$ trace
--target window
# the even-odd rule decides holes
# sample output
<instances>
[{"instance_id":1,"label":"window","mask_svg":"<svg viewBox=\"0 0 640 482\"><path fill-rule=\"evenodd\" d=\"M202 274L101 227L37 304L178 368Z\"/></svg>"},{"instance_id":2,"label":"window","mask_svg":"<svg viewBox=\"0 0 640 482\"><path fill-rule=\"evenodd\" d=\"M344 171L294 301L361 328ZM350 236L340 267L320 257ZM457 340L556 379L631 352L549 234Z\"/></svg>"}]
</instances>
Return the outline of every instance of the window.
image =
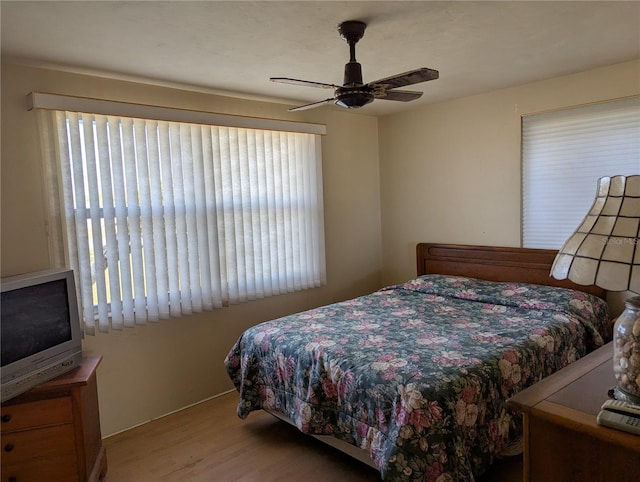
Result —
<instances>
[{"instance_id":1,"label":"window","mask_svg":"<svg viewBox=\"0 0 640 482\"><path fill-rule=\"evenodd\" d=\"M522 124L522 243L524 247L554 249L559 249L581 222L593 203L598 179L604 176L640 174L640 98L631 98L523 117Z\"/></svg>"},{"instance_id":2,"label":"window","mask_svg":"<svg viewBox=\"0 0 640 482\"><path fill-rule=\"evenodd\" d=\"M225 126L57 110L39 110L39 120L49 179L53 251L62 251L55 259L65 258L76 273L85 331L94 334L96 322L101 331L215 308L234 303L320 286L326 282L325 272L320 137L316 134Z\"/></svg>"}]
</instances>

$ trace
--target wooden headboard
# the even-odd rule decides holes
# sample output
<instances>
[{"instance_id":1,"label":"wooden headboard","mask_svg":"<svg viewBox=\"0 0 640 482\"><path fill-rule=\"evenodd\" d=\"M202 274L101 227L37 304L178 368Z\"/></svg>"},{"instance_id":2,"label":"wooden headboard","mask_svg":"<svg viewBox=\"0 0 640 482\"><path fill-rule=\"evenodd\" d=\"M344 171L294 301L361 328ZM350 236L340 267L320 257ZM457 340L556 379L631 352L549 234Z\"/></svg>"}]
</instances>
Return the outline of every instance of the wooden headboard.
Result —
<instances>
[{"instance_id":1,"label":"wooden headboard","mask_svg":"<svg viewBox=\"0 0 640 482\"><path fill-rule=\"evenodd\" d=\"M462 245L451 244L419 243L416 249L418 275L431 274L438 274L457 275L493 281L514 282L522 282L564 287L593 294L602 298L606 297L606 291L594 285L587 286L578 285L568 280L558 280L550 276L551 267L558 251L554 250L523 248Z\"/></svg>"}]
</instances>

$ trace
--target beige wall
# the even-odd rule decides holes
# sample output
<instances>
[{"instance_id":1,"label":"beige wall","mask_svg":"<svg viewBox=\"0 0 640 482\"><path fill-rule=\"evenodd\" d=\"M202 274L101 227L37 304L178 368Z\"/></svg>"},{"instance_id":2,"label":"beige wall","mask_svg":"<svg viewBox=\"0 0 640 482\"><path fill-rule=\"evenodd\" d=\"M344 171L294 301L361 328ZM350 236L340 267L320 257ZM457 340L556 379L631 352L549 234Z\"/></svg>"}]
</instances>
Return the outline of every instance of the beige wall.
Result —
<instances>
[{"instance_id":1,"label":"beige wall","mask_svg":"<svg viewBox=\"0 0 640 482\"><path fill-rule=\"evenodd\" d=\"M408 112L379 118L383 285L400 282L415 274L414 251L416 242L438 242L506 246L520 246L520 128L523 115L640 94L640 62L634 61L591 71L422 107ZM436 82L446 82L446 73Z\"/></svg>"},{"instance_id":2,"label":"beige wall","mask_svg":"<svg viewBox=\"0 0 640 482\"><path fill-rule=\"evenodd\" d=\"M422 241L519 246L520 238L520 115L632 95L640 93L640 62L631 62L583 73L423 107L406 113L379 118L321 109L287 115L282 105L242 100L133 83L9 65L2 65L2 276L48 267L37 131L33 115L24 109L24 96L32 90L196 109L216 112L327 123L327 136L322 140L328 280L325 287L85 339L84 351L105 356L98 373L103 435L107 435L180 408L231 388L221 363L230 346L245 327L282 315L372 291L381 285L405 280L415 275L415 243Z\"/></svg>"},{"instance_id":3,"label":"beige wall","mask_svg":"<svg viewBox=\"0 0 640 482\"><path fill-rule=\"evenodd\" d=\"M283 105L237 99L150 85L7 64L2 64L2 124L1 259L2 277L49 267L42 192L42 173L35 116L25 109L25 94L35 91L83 96L234 114L320 123L327 124L327 135L322 138L327 268L328 284L321 288L267 299L114 333L85 338L82 349L88 354L101 354L104 358L98 372L99 395L103 435L108 435L231 389L223 364L224 357L241 332L251 325L286 314L371 292L381 286L380 247L380 217L377 118L325 108L290 115Z\"/></svg>"}]
</instances>

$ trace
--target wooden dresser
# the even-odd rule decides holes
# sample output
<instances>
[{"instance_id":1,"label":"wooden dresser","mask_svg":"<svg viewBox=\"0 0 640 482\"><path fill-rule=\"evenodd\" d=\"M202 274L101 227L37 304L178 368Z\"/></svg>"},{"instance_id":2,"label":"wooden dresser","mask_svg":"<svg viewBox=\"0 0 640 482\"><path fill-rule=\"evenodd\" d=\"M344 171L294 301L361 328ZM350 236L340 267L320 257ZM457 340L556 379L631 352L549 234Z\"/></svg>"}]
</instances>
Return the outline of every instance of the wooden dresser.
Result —
<instances>
[{"instance_id":1,"label":"wooden dresser","mask_svg":"<svg viewBox=\"0 0 640 482\"><path fill-rule=\"evenodd\" d=\"M96 482L105 478L107 467L106 455L101 436L97 394L96 369L102 357L86 357L78 368L40 385L2 404L0 421L1 433L1 482Z\"/></svg>"},{"instance_id":2,"label":"wooden dresser","mask_svg":"<svg viewBox=\"0 0 640 482\"><path fill-rule=\"evenodd\" d=\"M610 343L510 398L508 405L523 412L524 434L523 482L637 482L640 478L640 436L601 426L595 420L609 389L615 386L612 357L614 348Z\"/></svg>"}]
</instances>

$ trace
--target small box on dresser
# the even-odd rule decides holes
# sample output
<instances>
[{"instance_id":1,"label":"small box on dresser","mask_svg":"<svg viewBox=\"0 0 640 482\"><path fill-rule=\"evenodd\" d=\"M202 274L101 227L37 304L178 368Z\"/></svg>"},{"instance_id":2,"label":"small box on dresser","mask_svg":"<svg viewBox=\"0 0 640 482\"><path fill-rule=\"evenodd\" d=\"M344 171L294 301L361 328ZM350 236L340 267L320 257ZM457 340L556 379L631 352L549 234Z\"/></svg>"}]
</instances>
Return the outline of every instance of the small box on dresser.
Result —
<instances>
[{"instance_id":1,"label":"small box on dresser","mask_svg":"<svg viewBox=\"0 0 640 482\"><path fill-rule=\"evenodd\" d=\"M101 436L97 392L96 369L102 357L86 357L78 368L40 385L2 404L0 422L2 440L1 463L1 482L96 482L105 479L107 467L106 455Z\"/></svg>"}]
</instances>

